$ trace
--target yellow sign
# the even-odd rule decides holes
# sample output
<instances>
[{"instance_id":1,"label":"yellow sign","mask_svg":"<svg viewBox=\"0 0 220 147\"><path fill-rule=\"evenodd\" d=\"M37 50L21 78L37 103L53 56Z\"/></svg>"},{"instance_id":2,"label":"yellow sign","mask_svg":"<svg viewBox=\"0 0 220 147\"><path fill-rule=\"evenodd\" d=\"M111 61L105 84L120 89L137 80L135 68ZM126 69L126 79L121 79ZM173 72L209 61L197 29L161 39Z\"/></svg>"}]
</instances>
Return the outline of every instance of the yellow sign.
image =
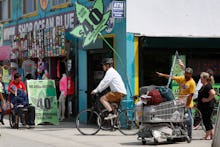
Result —
<instances>
[{"instance_id":1,"label":"yellow sign","mask_svg":"<svg viewBox=\"0 0 220 147\"><path fill-rule=\"evenodd\" d=\"M48 0L40 0L41 9L44 11L44 9L45 11L48 5Z\"/></svg>"}]
</instances>

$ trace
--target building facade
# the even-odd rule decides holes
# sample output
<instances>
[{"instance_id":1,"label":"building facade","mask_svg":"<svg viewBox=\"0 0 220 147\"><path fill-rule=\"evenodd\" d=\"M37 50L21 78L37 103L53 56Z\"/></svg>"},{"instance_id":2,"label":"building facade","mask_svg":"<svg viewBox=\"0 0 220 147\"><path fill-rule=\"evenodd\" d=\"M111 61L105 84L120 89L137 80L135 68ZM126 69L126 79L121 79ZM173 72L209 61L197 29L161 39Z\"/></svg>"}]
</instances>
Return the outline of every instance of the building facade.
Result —
<instances>
[{"instance_id":1,"label":"building facade","mask_svg":"<svg viewBox=\"0 0 220 147\"><path fill-rule=\"evenodd\" d=\"M3 8L0 20L1 24L1 48L6 47L11 56L0 60L8 60L17 64L17 68L21 70L24 77L28 72L24 71L25 64L27 60L35 63L36 68L33 68L33 79L42 79L42 73L48 72L49 78L55 80L57 85L57 96L59 96L59 90L58 83L62 73L69 73L75 83L74 96L69 99L72 103L72 110L74 116L81 110L91 106L90 92L94 89L102 78L104 74L102 70L101 63L102 58L111 57L114 59L115 68L119 71L127 87L128 95L123 99L122 106L125 107L133 107L133 101L129 98L133 92L134 78L134 69L133 62L130 57L134 56L133 47L128 50L126 49L128 45L125 41L130 38L126 34L125 1L120 2L114 6L112 0L104 0L102 1L103 12L112 11L113 7L116 8L115 12L110 16L105 28L94 42L84 47L83 45L84 39L72 35L71 31L79 25L80 23L76 10L76 3L80 4L91 10L93 8L96 1L87 0L83 1L67 0L53 1L45 0L3 0L0 4ZM119 7L120 12L116 11ZM129 46L134 44L132 42Z\"/></svg>"},{"instance_id":2,"label":"building facade","mask_svg":"<svg viewBox=\"0 0 220 147\"><path fill-rule=\"evenodd\" d=\"M71 31L81 24L76 11L76 3L83 5L92 12L94 5L96 1L88 0L77 1L73 0L62 0L58 1L54 0L2 0L0 3L3 9L0 18L0 40L1 60L9 60L18 64L17 66L22 69L22 64L25 60L29 59L35 62L36 66L40 63L44 63L47 70L51 78L58 82L60 78L60 74L64 72L70 73L75 83L74 95L71 99L74 116L81 110L91 106L91 100L90 93L97 85L102 78L104 73L100 64L102 58L109 57L113 57L116 70L121 74L127 89L127 95L122 102L122 106L126 108L132 108L134 103L130 96L135 94L139 94L139 87L150 85L167 85L167 80L158 78L155 73L157 70L169 74L172 63L172 57L177 50L181 56L185 57L187 66L191 66L194 70L194 77L197 82L200 72L205 71L209 68L213 69L215 76L217 90L219 91L220 75L219 59L220 51L220 35L218 13L219 4L216 0L211 2L207 0L198 0L188 3L184 1L178 2L171 0L164 1L160 0L156 1L152 0L132 0L122 1L102 0L103 13L107 13L110 9L111 14L107 23L107 27L97 37L94 42L86 46L83 45L84 39L72 35ZM5 53L2 57L3 49ZM91 29L87 26L87 30ZM59 93L58 86L57 93Z\"/></svg>"},{"instance_id":3,"label":"building facade","mask_svg":"<svg viewBox=\"0 0 220 147\"><path fill-rule=\"evenodd\" d=\"M220 38L220 29L219 27L220 23L218 9L220 5L217 0L212 1L204 0L187 1L161 0L153 1L155 0L135 0L137 1L127 0L126 3L127 7L126 26L126 32L132 36L134 43L138 44L137 48L139 57L138 59L139 63L139 81L139 86L154 85L166 85L168 80L164 79L158 78L154 72L158 71L169 74L172 64L172 58L176 51L185 58L186 66L191 66L194 70L193 78L198 81L201 72L205 71L210 68L214 71L215 82L214 86L219 93L219 88L220 76L219 72ZM136 91L139 87L135 87Z\"/></svg>"}]
</instances>

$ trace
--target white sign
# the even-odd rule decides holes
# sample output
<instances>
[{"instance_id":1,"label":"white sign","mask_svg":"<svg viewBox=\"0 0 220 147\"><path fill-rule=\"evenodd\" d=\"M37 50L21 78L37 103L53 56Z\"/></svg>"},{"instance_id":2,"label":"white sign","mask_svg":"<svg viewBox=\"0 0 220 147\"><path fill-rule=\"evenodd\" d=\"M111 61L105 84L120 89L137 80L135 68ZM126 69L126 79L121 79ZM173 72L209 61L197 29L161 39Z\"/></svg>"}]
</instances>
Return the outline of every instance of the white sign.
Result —
<instances>
[{"instance_id":1,"label":"white sign","mask_svg":"<svg viewBox=\"0 0 220 147\"><path fill-rule=\"evenodd\" d=\"M64 26L66 30L67 29L71 29L74 28L76 24L75 13L73 12L68 12L70 13L61 14L49 17L43 19L39 19L34 21L28 22L21 24L19 24L17 30L18 28L18 34L21 34L33 31L35 31L43 29L51 28L60 26ZM16 28L17 27L13 26L11 27L4 28L4 40L8 40L10 39L10 35L14 35L17 33L15 32Z\"/></svg>"},{"instance_id":2,"label":"white sign","mask_svg":"<svg viewBox=\"0 0 220 147\"><path fill-rule=\"evenodd\" d=\"M112 17L117 18L124 18L125 16L125 1L113 1L112 4Z\"/></svg>"}]
</instances>

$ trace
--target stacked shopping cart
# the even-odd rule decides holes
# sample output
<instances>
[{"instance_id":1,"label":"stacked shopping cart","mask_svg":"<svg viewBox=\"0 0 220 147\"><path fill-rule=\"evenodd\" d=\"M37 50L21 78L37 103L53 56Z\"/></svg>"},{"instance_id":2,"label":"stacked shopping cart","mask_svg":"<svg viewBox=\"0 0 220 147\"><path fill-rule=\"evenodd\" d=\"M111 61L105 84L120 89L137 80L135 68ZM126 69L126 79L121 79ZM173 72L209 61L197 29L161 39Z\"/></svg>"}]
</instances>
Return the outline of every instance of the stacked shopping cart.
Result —
<instances>
[{"instance_id":1,"label":"stacked shopping cart","mask_svg":"<svg viewBox=\"0 0 220 147\"><path fill-rule=\"evenodd\" d=\"M179 139L181 139L185 141L190 142L190 138L188 136L187 129L185 112L186 112L185 104L188 96L183 96L180 98L178 98L174 100L170 101L163 102L157 105L140 105L135 108L139 110L137 119L140 123L140 129L138 135L138 139L141 140L144 145L149 138L153 138L155 143L156 142L160 142L160 140L174 141L174 142Z\"/></svg>"}]
</instances>

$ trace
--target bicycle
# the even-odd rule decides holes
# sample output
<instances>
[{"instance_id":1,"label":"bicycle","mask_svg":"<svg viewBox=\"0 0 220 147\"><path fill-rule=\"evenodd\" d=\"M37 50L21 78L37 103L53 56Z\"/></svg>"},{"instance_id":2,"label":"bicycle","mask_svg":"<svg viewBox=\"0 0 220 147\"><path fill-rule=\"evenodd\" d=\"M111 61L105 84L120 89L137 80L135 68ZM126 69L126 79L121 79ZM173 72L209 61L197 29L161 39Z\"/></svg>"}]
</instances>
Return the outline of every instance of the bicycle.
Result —
<instances>
[{"instance_id":1,"label":"bicycle","mask_svg":"<svg viewBox=\"0 0 220 147\"><path fill-rule=\"evenodd\" d=\"M92 95L92 107L84 110L80 112L77 116L75 121L77 130L82 134L85 135L93 135L97 134L100 130L108 130L113 131L118 130L124 135L135 135L138 133L139 129L135 119L135 110L133 109L127 109L121 110L119 104L115 103L111 103L111 105L113 109L114 114L118 117L108 120L103 119L108 115L108 113L107 109L101 109L100 106L99 101L99 97L98 95L94 95L93 97Z\"/></svg>"},{"instance_id":2,"label":"bicycle","mask_svg":"<svg viewBox=\"0 0 220 147\"><path fill-rule=\"evenodd\" d=\"M199 128L200 126L205 132L205 128L202 121L202 115L199 109L198 110L196 103L192 109L192 112L194 121L193 128L195 130ZM219 100L217 100L214 105L214 109L211 116L212 124L216 124L215 123L217 119L217 114L218 110ZM194 101L195 103L197 102L195 101Z\"/></svg>"},{"instance_id":3,"label":"bicycle","mask_svg":"<svg viewBox=\"0 0 220 147\"><path fill-rule=\"evenodd\" d=\"M216 98L216 101L214 105L214 109L211 117L212 123L215 124L217 120L217 115L219 102L219 98L218 101Z\"/></svg>"},{"instance_id":4,"label":"bicycle","mask_svg":"<svg viewBox=\"0 0 220 147\"><path fill-rule=\"evenodd\" d=\"M200 127L204 130L205 129L202 121L202 115L200 111L195 104L194 107L191 108L192 112L193 120L193 130L195 130L199 128Z\"/></svg>"}]
</instances>

